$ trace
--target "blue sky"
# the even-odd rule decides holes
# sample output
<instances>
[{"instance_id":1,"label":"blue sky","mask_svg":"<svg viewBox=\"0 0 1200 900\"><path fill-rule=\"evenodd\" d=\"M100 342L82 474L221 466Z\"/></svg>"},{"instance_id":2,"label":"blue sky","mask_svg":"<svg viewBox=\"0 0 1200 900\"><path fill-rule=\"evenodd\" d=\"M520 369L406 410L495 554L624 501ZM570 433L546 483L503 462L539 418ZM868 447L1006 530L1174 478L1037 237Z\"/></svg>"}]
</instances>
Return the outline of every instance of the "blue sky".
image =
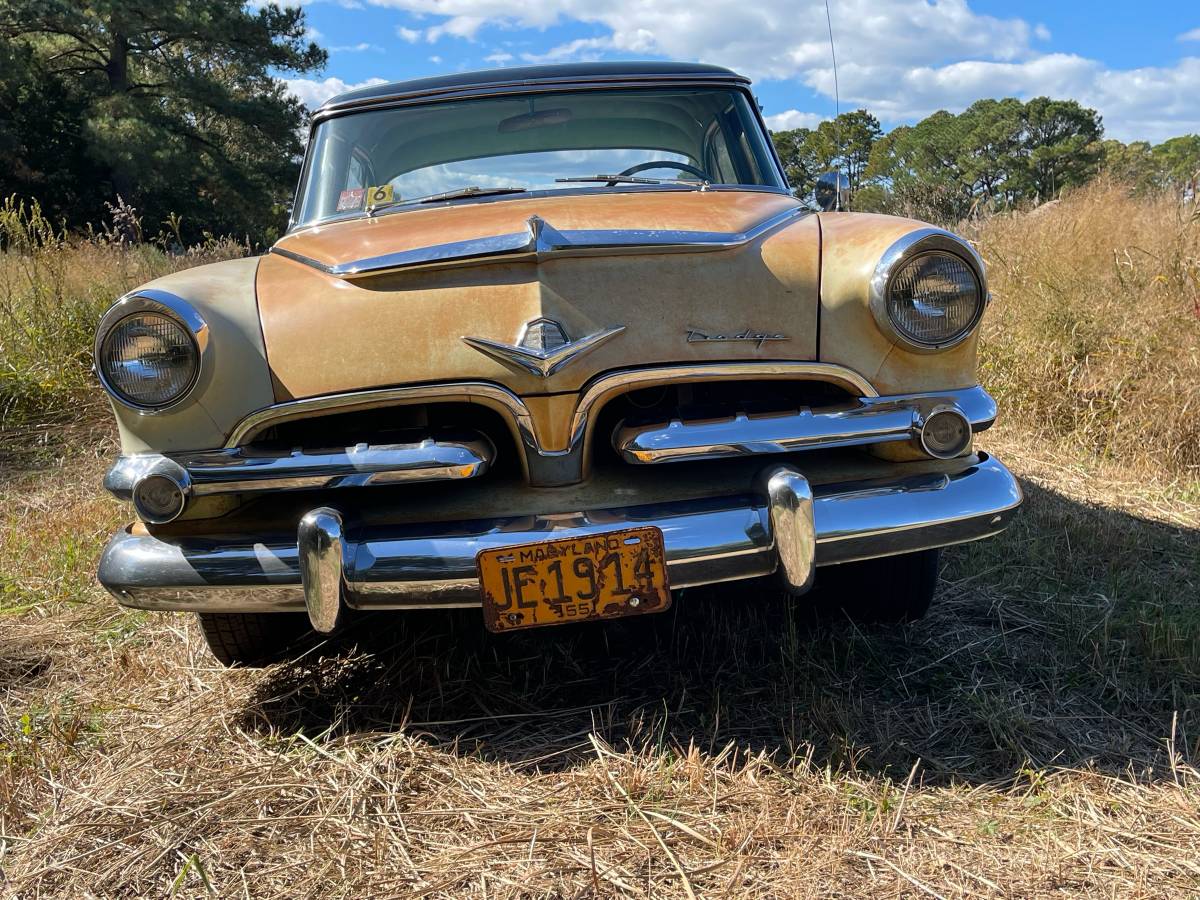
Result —
<instances>
[{"instance_id":1,"label":"blue sky","mask_svg":"<svg viewBox=\"0 0 1200 900\"><path fill-rule=\"evenodd\" d=\"M1200 0L1128 3L1015 0L830 0L838 56L841 109L867 106L888 126L916 120L940 108L958 111L979 97L1047 95L1073 98L1101 111L1109 137L1158 141L1178 134L1200 132ZM399 80L447 72L544 61L668 58L719 63L749 74L772 127L811 125L834 112L833 84L823 0L608 0L542 0L522 6L507 0L304 0L308 23L317 41L331 51L325 72L289 81L293 91L312 106L338 91L376 79Z\"/></svg>"}]
</instances>

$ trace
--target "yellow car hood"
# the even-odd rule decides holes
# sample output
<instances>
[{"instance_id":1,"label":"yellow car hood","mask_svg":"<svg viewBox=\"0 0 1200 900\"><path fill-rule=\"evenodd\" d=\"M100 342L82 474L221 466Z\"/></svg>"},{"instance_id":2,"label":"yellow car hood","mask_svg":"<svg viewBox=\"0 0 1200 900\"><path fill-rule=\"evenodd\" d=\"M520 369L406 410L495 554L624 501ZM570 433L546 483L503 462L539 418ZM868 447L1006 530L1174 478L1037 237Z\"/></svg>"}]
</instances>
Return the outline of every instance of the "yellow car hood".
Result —
<instances>
[{"instance_id":1,"label":"yellow car hood","mask_svg":"<svg viewBox=\"0 0 1200 900\"><path fill-rule=\"evenodd\" d=\"M281 239L259 266L256 286L266 351L278 401L408 383L480 380L501 384L524 396L573 392L602 371L653 364L755 359L812 360L816 358L820 244L819 222L789 196L771 192L657 190L576 194L407 209L300 230ZM529 322L550 319L571 343L609 331L613 334L545 376L480 349L480 344L516 345Z\"/></svg>"}]
</instances>

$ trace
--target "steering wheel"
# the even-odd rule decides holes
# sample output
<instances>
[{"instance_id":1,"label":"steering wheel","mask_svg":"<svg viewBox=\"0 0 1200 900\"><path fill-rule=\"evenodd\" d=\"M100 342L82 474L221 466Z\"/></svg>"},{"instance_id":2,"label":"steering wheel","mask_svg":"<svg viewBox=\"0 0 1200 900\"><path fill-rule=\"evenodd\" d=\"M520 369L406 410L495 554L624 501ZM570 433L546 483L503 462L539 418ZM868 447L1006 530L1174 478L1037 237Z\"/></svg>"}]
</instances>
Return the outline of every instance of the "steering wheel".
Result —
<instances>
[{"instance_id":1,"label":"steering wheel","mask_svg":"<svg viewBox=\"0 0 1200 900\"><path fill-rule=\"evenodd\" d=\"M631 176L640 172L660 168L669 168L692 174L706 182L710 181L710 176L700 168L681 162L665 160L651 160L630 166L618 174L622 176ZM616 182L609 182L607 186L612 186Z\"/></svg>"}]
</instances>

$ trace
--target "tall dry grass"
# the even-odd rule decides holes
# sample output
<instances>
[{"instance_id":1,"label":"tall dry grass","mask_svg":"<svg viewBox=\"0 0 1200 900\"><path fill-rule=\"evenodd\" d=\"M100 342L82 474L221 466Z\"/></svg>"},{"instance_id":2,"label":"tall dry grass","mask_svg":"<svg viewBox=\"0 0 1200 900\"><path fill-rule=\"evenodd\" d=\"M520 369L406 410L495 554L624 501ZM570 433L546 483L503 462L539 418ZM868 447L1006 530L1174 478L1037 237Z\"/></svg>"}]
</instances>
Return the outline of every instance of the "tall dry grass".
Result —
<instances>
[{"instance_id":1,"label":"tall dry grass","mask_svg":"<svg viewBox=\"0 0 1200 900\"><path fill-rule=\"evenodd\" d=\"M996 539L949 550L931 619L895 629L808 622L802 610L748 588L739 596L686 592L666 617L493 638L470 610L360 618L339 640L313 647L297 662L258 671L220 669L206 652L190 616L121 610L94 583L95 555L126 512L101 491L108 428L94 423L56 470L0 477L0 896L477 897L1188 897L1200 892L1200 498L1104 479L1096 454L1135 468L1190 466L1165 423L1195 408L1195 226L1165 201L1132 202L1113 186L1098 186L1031 217L991 220L971 230L991 263L997 303L986 329L984 380L1004 401L1007 425L982 437L1023 479L1028 504L1013 527ZM0 316L0 340L24 353L16 370L38 378L23 416L44 416L87 397L86 352L95 313L130 284L179 261L157 250L80 239L7 250L0 267L25 296L48 303ZM79 308L55 321L55 297ZM1114 424L1144 432L1128 443ZM1179 269L1147 264L1147 250ZM0 423L0 450L14 432Z\"/></svg>"},{"instance_id":2,"label":"tall dry grass","mask_svg":"<svg viewBox=\"0 0 1200 900\"><path fill-rule=\"evenodd\" d=\"M1200 474L1200 208L1169 195L1137 196L1119 182L1104 179L1034 211L994 217L963 228L987 260L994 302L986 322L982 347L981 380L1001 402L1006 419L1038 440L1064 450L1107 459L1139 469L1155 469L1194 476Z\"/></svg>"},{"instance_id":3,"label":"tall dry grass","mask_svg":"<svg viewBox=\"0 0 1200 900\"><path fill-rule=\"evenodd\" d=\"M1117 181L1101 180L1033 213L1015 213L963 224L961 230L978 245L989 265L994 304L985 322L980 378L1002 403L1008 423L1055 447L1143 469L1195 476L1200 468L1200 212L1170 196L1138 196ZM45 218L38 207L10 199L0 205L0 426L11 434L20 427L78 417L81 408L99 405L91 370L91 345L95 321L112 300L147 280L175 270L245 254L246 248L234 241L211 239L198 246L171 252L173 222L155 240L132 244L123 237L142 228L132 210L116 209L115 222L85 235L68 235Z\"/></svg>"},{"instance_id":4,"label":"tall dry grass","mask_svg":"<svg viewBox=\"0 0 1200 900\"><path fill-rule=\"evenodd\" d=\"M142 228L135 212L124 206L113 211L116 221L84 234L69 234L45 217L39 205L9 198L0 203L0 428L11 434L23 426L77 416L81 407L92 405L99 398L91 372L93 331L101 313L117 298L145 281L180 269L246 254L246 247L229 240L212 238L199 245L169 253L165 248L177 244L178 225L149 242L130 242L125 236Z\"/></svg>"}]
</instances>

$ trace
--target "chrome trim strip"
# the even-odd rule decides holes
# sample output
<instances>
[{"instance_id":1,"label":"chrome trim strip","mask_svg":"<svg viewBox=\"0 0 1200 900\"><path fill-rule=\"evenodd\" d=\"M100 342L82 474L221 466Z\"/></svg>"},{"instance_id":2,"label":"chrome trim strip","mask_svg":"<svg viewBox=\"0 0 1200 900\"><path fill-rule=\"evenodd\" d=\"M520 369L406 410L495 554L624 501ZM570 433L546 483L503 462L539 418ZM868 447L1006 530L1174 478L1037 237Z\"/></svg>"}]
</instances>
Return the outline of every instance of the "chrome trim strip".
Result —
<instances>
[{"instance_id":1,"label":"chrome trim strip","mask_svg":"<svg viewBox=\"0 0 1200 900\"><path fill-rule=\"evenodd\" d=\"M771 515L771 503L764 497L744 495L646 506L424 526L393 526L354 539L350 529L345 551L346 601L351 607L381 609L479 606L474 556L481 549L649 524L663 529L672 585L682 587L753 577L774 571L781 553L792 555L801 575L804 534L780 537L790 515ZM922 475L818 487L811 503L816 565L860 560L980 539L1006 529L1023 500L1019 484L1002 464L981 453L958 473ZM235 535L179 538L170 541L122 530L110 542L100 559L99 580L123 605L158 610L259 611L305 610L298 547L293 536ZM796 491L798 512L803 505L802 492Z\"/></svg>"},{"instance_id":2,"label":"chrome trim strip","mask_svg":"<svg viewBox=\"0 0 1200 900\"><path fill-rule=\"evenodd\" d=\"M414 385L401 387L373 389L314 397L280 403L254 411L238 422L226 441L225 448L234 448L243 445L268 427L325 413L367 410L387 406L409 405L432 402L451 403L456 402L480 404L502 413L509 421L518 437L527 433L532 442L532 421L528 408L516 394L504 387L482 382L458 382L430 385Z\"/></svg>"},{"instance_id":3,"label":"chrome trim strip","mask_svg":"<svg viewBox=\"0 0 1200 900\"><path fill-rule=\"evenodd\" d=\"M804 207L797 206L770 217L744 232L614 229L557 230L536 215L529 217L525 231L439 244L331 265L278 246L271 247L269 251L332 276L351 280L407 269L478 263L499 259L531 259L538 262L551 258L632 253L698 252L729 249L744 245L798 217L811 214Z\"/></svg>"},{"instance_id":4,"label":"chrome trim strip","mask_svg":"<svg viewBox=\"0 0 1200 900\"><path fill-rule=\"evenodd\" d=\"M381 445L361 444L341 450L273 453L237 448L171 455L143 454L119 458L106 475L103 486L120 500L134 499L138 484L151 473L172 476L188 496L282 490L325 489L474 478L487 472L496 453L489 440L480 436L466 439L427 439L418 443Z\"/></svg>"},{"instance_id":5,"label":"chrome trim strip","mask_svg":"<svg viewBox=\"0 0 1200 900\"><path fill-rule=\"evenodd\" d=\"M329 118L366 108L383 108L439 101L510 94L542 93L560 90L604 90L615 85L625 87L687 86L692 85L710 87L726 84L749 95L750 79L734 73L727 74L683 73L678 74L632 73L621 75L596 74L577 76L550 76L544 79L530 80L503 80L475 85L453 85L434 90L404 92L324 105L313 114L312 121L313 126Z\"/></svg>"},{"instance_id":6,"label":"chrome trim strip","mask_svg":"<svg viewBox=\"0 0 1200 900\"><path fill-rule=\"evenodd\" d=\"M915 230L899 238L884 252L873 273L869 286L869 305L878 326L891 340L910 351L921 353L937 352L951 348L965 341L978 327L989 300L986 267L978 252L963 238L942 229L928 227ZM978 282L980 293L979 307L970 325L958 336L952 340L941 344L926 344L914 341L896 328L887 311L887 296L892 279L908 261L918 254L930 250L944 250L962 258L972 269Z\"/></svg>"},{"instance_id":7,"label":"chrome trim strip","mask_svg":"<svg viewBox=\"0 0 1200 900\"><path fill-rule=\"evenodd\" d=\"M98 324L93 346L93 368L104 390L115 402L142 415L154 415L176 409L195 394L195 390L210 364L209 355L210 332L208 324L192 304L171 292L153 288L144 288L129 293L118 299L103 315ZM167 403L155 406L140 405L126 398L111 385L101 362L102 346L112 328L127 316L145 311L154 312L174 320L191 336L197 359L196 371L189 385L180 395Z\"/></svg>"},{"instance_id":8,"label":"chrome trim strip","mask_svg":"<svg viewBox=\"0 0 1200 900\"><path fill-rule=\"evenodd\" d=\"M924 423L933 413L951 411L962 416L975 432L990 427L996 416L996 404L983 388L978 386L967 390L903 396L861 398L854 407L807 408L783 415L748 416L742 413L728 419L693 422L674 421L648 426L618 426L613 437L613 446L626 462L634 464L657 464L793 452L800 450L864 445L907 440L922 448Z\"/></svg>"}]
</instances>

